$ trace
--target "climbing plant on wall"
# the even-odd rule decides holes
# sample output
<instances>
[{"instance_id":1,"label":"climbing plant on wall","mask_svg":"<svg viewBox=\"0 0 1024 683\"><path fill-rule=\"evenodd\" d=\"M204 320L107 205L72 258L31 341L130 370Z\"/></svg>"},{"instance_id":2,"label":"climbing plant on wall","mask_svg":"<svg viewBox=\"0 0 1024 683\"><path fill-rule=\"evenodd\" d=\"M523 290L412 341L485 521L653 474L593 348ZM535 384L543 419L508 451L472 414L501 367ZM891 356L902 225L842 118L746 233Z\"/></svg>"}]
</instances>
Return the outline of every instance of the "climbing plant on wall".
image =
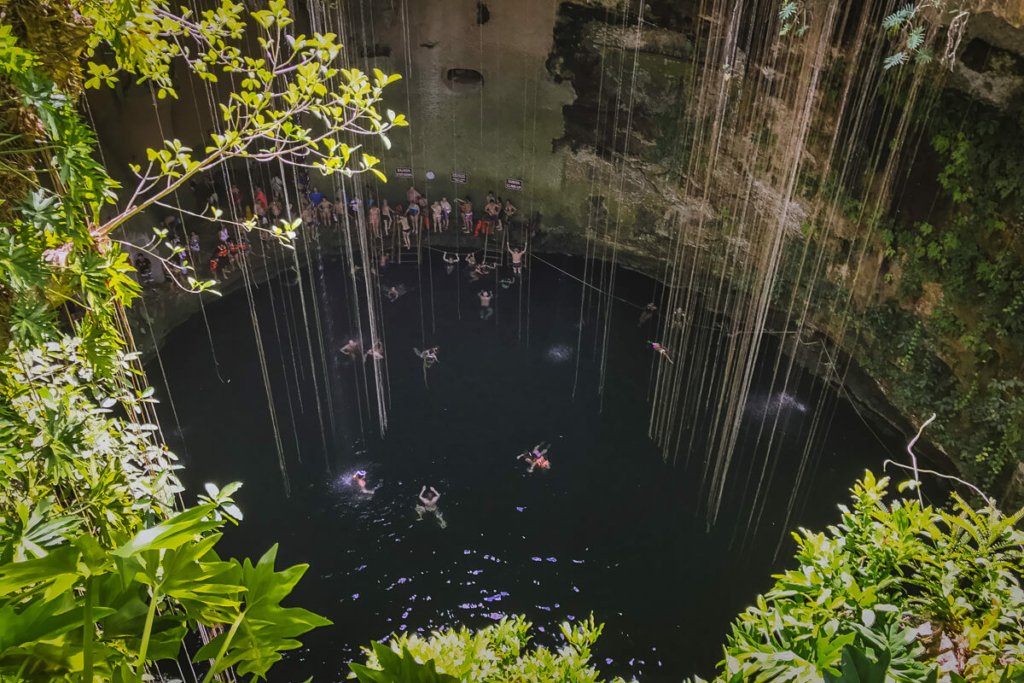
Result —
<instances>
[{"instance_id":1,"label":"climbing plant on wall","mask_svg":"<svg viewBox=\"0 0 1024 683\"><path fill-rule=\"evenodd\" d=\"M936 434L944 444L958 452L971 477L987 486L1006 479L1020 461L1024 447L1024 382L1019 378L1024 356L1024 250L1024 190L1022 160L1024 141L1016 132L1024 103L1018 100L1001 110L964 102L961 98L943 97L931 118L930 145L941 167L938 174L939 202L929 221L899 225L884 234L891 255L900 266L899 288L903 299L912 303L930 298L925 315L918 316L904 309L886 312L884 327L904 340L915 340L907 358L916 368L892 386L913 380L922 385L898 390L923 413L936 409L942 418ZM946 360L945 373L926 371L919 364L929 355Z\"/></svg>"},{"instance_id":2,"label":"climbing plant on wall","mask_svg":"<svg viewBox=\"0 0 1024 683\"><path fill-rule=\"evenodd\" d=\"M243 516L230 497L238 485L208 488L195 504L184 504L175 458L163 445L153 409L154 398L133 347L124 312L140 293L116 229L169 196L191 177L233 159L289 162L332 173L374 172L377 159L359 151L359 135L385 140L388 129L405 124L402 116L378 110L382 91L398 76L339 68L340 47L334 35L300 35L282 0L251 14L239 3L225 1L198 16L159 0L125 0L107 3L9 3L0 13L0 165L3 229L0 233L0 344L0 680L142 681L159 662L179 659L186 634L202 629L210 641L192 657L210 663L206 681L228 668L259 679L304 632L329 622L305 610L281 606L306 568L275 569L275 548L255 563L220 558L215 549L225 524L239 522ZM175 97L172 69L178 64L198 80L222 83L221 122L202 150L191 150L173 139L150 151L127 188L113 181L97 158L95 136L75 109L80 85L105 88L124 78L152 84L158 97ZM268 229L286 244L296 237L298 224L281 224ZM206 286L190 277L189 289ZM253 57L245 45L259 45Z\"/></svg>"}]
</instances>

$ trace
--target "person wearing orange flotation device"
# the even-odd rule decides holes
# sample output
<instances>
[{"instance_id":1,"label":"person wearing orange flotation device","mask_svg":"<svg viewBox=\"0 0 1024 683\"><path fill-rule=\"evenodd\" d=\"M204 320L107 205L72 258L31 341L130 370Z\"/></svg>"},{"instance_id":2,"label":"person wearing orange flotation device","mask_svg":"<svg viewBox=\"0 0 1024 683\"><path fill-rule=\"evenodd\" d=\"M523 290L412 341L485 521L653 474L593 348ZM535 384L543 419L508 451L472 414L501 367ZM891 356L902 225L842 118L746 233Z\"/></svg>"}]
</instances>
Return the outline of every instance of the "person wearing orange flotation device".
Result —
<instances>
[{"instance_id":1,"label":"person wearing orange flotation device","mask_svg":"<svg viewBox=\"0 0 1024 683\"><path fill-rule=\"evenodd\" d=\"M542 442L529 451L518 455L517 459L525 460L529 465L527 471L531 473L537 468L544 470L549 470L551 466L550 461L545 457L550 448L550 444L546 442Z\"/></svg>"}]
</instances>

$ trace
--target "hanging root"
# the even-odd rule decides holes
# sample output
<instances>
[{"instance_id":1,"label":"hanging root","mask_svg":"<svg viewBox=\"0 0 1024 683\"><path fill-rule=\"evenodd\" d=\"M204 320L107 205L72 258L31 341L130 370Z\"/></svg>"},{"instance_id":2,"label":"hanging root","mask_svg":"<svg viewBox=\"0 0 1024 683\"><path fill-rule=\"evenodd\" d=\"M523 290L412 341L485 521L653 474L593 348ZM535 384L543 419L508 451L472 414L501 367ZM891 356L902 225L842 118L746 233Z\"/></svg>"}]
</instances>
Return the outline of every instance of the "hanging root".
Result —
<instances>
[{"instance_id":1,"label":"hanging root","mask_svg":"<svg viewBox=\"0 0 1024 683\"><path fill-rule=\"evenodd\" d=\"M920 486L920 474L924 473L955 482L969 489L976 494L989 505L993 505L994 501L975 485L961 478L932 470L919 468L916 455L913 448L922 435L924 431L938 416L933 413L930 418L923 423L916 434L907 445L906 449L911 459L911 466L888 459L883 462L883 472L889 464L899 468L909 470L913 473L913 479L920 503L923 507L923 497Z\"/></svg>"},{"instance_id":2,"label":"hanging root","mask_svg":"<svg viewBox=\"0 0 1024 683\"><path fill-rule=\"evenodd\" d=\"M967 10L962 10L954 16L950 22L947 31L947 37L945 51L942 60L942 64L952 70L956 60L957 52L965 34L970 14Z\"/></svg>"}]
</instances>

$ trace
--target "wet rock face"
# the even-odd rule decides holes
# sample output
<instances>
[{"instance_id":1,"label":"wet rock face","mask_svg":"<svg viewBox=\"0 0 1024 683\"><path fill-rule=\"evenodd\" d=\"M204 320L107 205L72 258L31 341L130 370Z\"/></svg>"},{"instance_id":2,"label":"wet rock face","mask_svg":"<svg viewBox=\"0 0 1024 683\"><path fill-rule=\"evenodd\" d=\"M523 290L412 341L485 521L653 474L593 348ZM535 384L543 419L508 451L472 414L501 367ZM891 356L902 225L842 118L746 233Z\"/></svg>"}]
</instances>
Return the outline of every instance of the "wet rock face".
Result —
<instances>
[{"instance_id":1,"label":"wet rock face","mask_svg":"<svg viewBox=\"0 0 1024 683\"><path fill-rule=\"evenodd\" d=\"M555 80L572 84L576 99L563 109L566 133L554 144L576 150L583 146L592 147L605 157L624 149L640 158L658 162L670 151L659 145L681 128L678 124L685 106L686 81L692 78L695 53L692 29L696 7L687 2L646 4L642 20L616 6L609 7L590 2L565 2L560 5L554 29L553 48L546 67Z\"/></svg>"},{"instance_id":2,"label":"wet rock face","mask_svg":"<svg viewBox=\"0 0 1024 683\"><path fill-rule=\"evenodd\" d=\"M987 12L1014 28L1024 28L1024 1L1020 0L977 0L975 11L979 13Z\"/></svg>"},{"instance_id":3,"label":"wet rock face","mask_svg":"<svg viewBox=\"0 0 1024 683\"><path fill-rule=\"evenodd\" d=\"M960 58L949 81L949 85L973 98L998 107L1005 107L1019 94L1024 91L1024 17L1024 2L1002 3L1016 6L1005 8L1018 11L1020 16L1009 15L1015 21L1021 22L1016 27L994 13L981 13L971 17L961 44Z\"/></svg>"}]
</instances>

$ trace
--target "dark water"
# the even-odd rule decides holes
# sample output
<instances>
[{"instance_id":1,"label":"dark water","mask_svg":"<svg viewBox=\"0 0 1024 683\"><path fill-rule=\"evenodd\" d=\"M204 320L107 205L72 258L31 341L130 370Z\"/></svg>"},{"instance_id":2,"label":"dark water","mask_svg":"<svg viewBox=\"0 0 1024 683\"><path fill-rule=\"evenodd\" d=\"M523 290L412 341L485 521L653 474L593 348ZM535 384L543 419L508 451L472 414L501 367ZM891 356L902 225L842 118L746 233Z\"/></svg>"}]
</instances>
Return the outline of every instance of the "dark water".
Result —
<instances>
[{"instance_id":1,"label":"dark water","mask_svg":"<svg viewBox=\"0 0 1024 683\"><path fill-rule=\"evenodd\" d=\"M284 499L247 298L243 293L206 306L220 370L216 367L201 316L175 330L161 354L182 429L171 441L188 465L183 477L194 491L204 482L244 481L237 497L247 520L225 538L223 551L255 557L278 541L280 562L311 565L293 600L330 618L335 625L316 631L271 674L271 681L342 681L359 646L404 629L423 631L443 625L483 626L507 614L523 613L535 623L539 642L557 643L557 622L593 614L607 625L594 657L603 672L665 682L708 671L719 658L729 620L767 587L808 425L818 406L832 428L807 470L791 525L820 526L835 519L835 505L866 466L875 468L899 443L880 444L851 409L804 376L794 378L785 396L769 394L766 378L753 390L747 420L755 428L765 412L784 411L779 460L763 521L752 536L741 486L753 466L752 428L741 439L733 470L738 474L717 527L706 530L699 487L704 452L690 453L690 467L667 467L646 435L653 353L644 345L656 328L637 326L638 309L620 301L614 304L603 405L598 400L595 309L586 310L579 347L580 283L535 259L526 282L506 289L487 283L497 293L495 318L480 320L476 284L460 271L447 276L437 254L432 262L389 267L384 279L408 286L409 293L384 307L391 404L387 439L374 438L361 362L354 363L337 352L357 327L345 293L352 287L338 258L315 263L303 285L311 333L326 339L327 373L314 345L312 369L294 274L253 291L294 493ZM657 298L655 283L632 272L618 272L615 293L639 305ZM425 483L439 488L446 528L414 514L416 495ZM515 454L544 439L552 442L550 471L528 475ZM439 344L441 363L428 371L429 389L412 348ZM313 381L330 388L333 414L324 406L322 431L314 399ZM347 482L355 469L366 469L375 496L360 495ZM543 257L567 271L581 272L582 260ZM313 319L312 300L320 304L320 332ZM165 400L164 425L175 424ZM579 359L579 382L571 399Z\"/></svg>"}]
</instances>

